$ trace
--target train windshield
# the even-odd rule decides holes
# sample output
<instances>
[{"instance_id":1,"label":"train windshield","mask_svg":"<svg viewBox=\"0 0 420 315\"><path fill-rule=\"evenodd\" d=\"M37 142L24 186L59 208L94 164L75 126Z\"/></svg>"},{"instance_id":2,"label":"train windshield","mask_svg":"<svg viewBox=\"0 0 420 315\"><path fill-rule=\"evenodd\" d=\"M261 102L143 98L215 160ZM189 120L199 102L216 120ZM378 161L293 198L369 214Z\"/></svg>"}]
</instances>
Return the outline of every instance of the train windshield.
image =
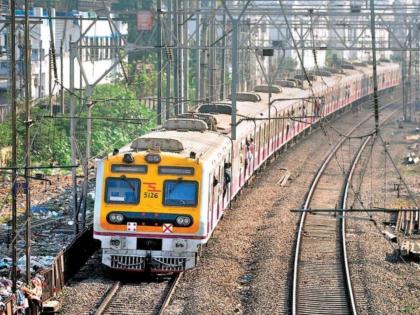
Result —
<instances>
[{"instance_id":1,"label":"train windshield","mask_svg":"<svg viewBox=\"0 0 420 315\"><path fill-rule=\"evenodd\" d=\"M197 205L198 189L198 183L194 181L171 180L167 180L164 184L164 197L163 204L169 206L173 206L192 207Z\"/></svg>"},{"instance_id":2,"label":"train windshield","mask_svg":"<svg viewBox=\"0 0 420 315\"><path fill-rule=\"evenodd\" d=\"M105 200L107 203L130 204L137 204L139 201L140 191L139 193L140 184L140 180L122 177L120 178L108 178L106 181L106 196Z\"/></svg>"}]
</instances>

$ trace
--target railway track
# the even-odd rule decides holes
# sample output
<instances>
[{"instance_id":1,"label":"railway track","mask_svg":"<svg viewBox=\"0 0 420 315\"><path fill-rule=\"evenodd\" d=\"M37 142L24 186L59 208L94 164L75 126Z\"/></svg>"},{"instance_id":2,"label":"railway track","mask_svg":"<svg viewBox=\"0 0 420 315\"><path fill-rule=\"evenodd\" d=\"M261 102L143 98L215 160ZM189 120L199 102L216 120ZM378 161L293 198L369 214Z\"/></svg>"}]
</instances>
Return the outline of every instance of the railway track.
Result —
<instances>
[{"instance_id":1,"label":"railway track","mask_svg":"<svg viewBox=\"0 0 420 315\"><path fill-rule=\"evenodd\" d=\"M96 309L91 311L90 314L100 315L123 314L127 315L132 314L155 314L159 315L164 314L165 309L169 304L180 279L182 277L182 273L166 278L159 282L144 282L138 283L119 281L114 282L114 283L104 295Z\"/></svg>"},{"instance_id":2,"label":"railway track","mask_svg":"<svg viewBox=\"0 0 420 315\"><path fill-rule=\"evenodd\" d=\"M334 217L330 215L311 214L304 211L301 216L296 242L292 284L292 314L357 314L356 304L353 292L347 258L346 241L345 216ZM352 145L345 146L346 139L371 118L371 115L349 131L332 149L324 160L313 180L306 196L303 209L345 207L353 173L362 153L373 136L368 136L357 141L359 145L355 151ZM338 158L338 151L344 157L355 157L351 160ZM384 119L382 124L394 115L394 111ZM331 163L334 157L337 163ZM341 177L346 174L344 182Z\"/></svg>"}]
</instances>

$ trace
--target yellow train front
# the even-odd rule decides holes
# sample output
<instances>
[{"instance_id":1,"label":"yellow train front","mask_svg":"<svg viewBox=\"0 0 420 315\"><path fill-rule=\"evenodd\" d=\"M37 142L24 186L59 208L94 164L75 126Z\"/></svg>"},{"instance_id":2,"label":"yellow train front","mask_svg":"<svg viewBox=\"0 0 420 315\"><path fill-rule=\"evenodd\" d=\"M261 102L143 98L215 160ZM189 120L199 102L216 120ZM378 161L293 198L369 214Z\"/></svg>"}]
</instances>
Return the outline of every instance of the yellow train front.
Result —
<instances>
[{"instance_id":1,"label":"yellow train front","mask_svg":"<svg viewBox=\"0 0 420 315\"><path fill-rule=\"evenodd\" d=\"M181 145L179 141L168 139L148 139L140 138L131 145L131 149L122 151L109 156L100 162L97 169L96 198L95 202L94 237L101 241L103 263L113 269L159 273L178 272L194 267L197 261L197 248L203 241L200 230L200 201L202 168L198 159L193 156L180 155L176 147ZM159 149L165 146L169 148L165 152ZM155 147L154 151L149 149Z\"/></svg>"}]
</instances>

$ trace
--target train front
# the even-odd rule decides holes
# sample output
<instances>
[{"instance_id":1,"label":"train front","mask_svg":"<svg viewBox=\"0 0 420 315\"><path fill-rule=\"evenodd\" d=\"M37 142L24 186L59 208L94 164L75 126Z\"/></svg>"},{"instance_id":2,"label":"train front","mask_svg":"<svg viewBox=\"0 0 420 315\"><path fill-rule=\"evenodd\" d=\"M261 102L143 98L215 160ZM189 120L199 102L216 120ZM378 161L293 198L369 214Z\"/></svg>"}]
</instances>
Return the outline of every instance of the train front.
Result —
<instances>
[{"instance_id":1,"label":"train front","mask_svg":"<svg viewBox=\"0 0 420 315\"><path fill-rule=\"evenodd\" d=\"M150 151L141 151L137 152L120 153L107 157L98 164L97 175L94 226L94 237L101 241L103 263L113 269L133 271L143 271L155 273L178 272L194 267L197 260L196 256L197 248L201 241L199 235L201 166L196 159L188 157L172 152Z\"/></svg>"}]
</instances>

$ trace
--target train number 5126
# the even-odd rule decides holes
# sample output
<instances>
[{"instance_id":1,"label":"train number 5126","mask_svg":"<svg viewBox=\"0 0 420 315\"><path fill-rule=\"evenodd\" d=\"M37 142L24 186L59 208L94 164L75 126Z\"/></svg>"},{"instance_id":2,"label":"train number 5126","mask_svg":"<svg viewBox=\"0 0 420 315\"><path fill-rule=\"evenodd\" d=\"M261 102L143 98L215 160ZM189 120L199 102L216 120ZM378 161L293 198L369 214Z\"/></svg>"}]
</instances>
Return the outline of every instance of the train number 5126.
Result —
<instances>
[{"instance_id":1,"label":"train number 5126","mask_svg":"<svg viewBox=\"0 0 420 315\"><path fill-rule=\"evenodd\" d=\"M158 193L150 192L144 192L144 198L158 198Z\"/></svg>"}]
</instances>

